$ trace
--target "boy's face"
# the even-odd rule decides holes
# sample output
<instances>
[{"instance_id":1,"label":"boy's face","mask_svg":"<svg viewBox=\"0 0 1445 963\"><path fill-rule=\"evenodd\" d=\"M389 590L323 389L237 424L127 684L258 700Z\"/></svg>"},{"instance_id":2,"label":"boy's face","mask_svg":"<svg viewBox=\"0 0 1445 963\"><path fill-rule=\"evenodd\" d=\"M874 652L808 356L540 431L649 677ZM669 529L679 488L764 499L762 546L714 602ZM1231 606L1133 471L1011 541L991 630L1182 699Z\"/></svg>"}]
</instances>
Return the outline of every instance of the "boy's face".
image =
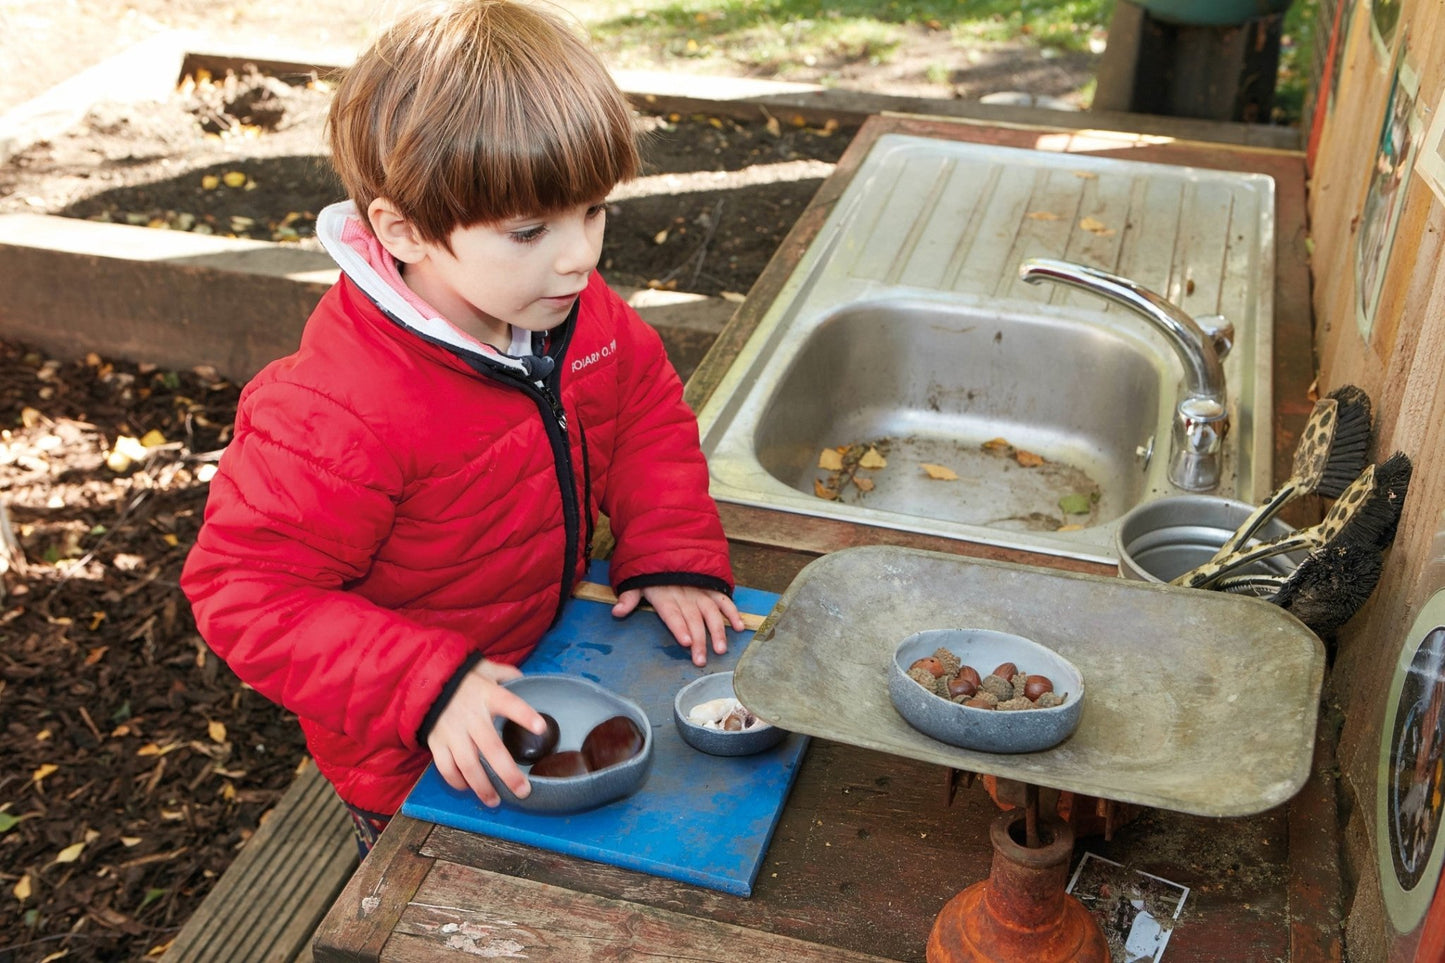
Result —
<instances>
[{"instance_id":1,"label":"boy's face","mask_svg":"<svg viewBox=\"0 0 1445 963\"><path fill-rule=\"evenodd\" d=\"M603 203L581 205L540 216L516 218L455 229L450 237L452 251L423 241L419 260L408 259L403 273L407 284L454 325L504 351L510 344L509 324L528 331L547 331L564 321L600 258L606 218Z\"/></svg>"}]
</instances>

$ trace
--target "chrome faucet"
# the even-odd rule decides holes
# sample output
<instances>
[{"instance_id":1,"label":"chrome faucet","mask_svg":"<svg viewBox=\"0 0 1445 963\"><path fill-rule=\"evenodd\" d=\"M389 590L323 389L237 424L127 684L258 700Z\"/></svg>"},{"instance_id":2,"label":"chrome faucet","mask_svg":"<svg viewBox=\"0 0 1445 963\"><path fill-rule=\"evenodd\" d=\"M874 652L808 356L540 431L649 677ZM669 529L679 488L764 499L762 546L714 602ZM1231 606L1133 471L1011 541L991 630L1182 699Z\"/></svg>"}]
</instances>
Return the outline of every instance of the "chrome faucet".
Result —
<instances>
[{"instance_id":1,"label":"chrome faucet","mask_svg":"<svg viewBox=\"0 0 1445 963\"><path fill-rule=\"evenodd\" d=\"M1162 332L1185 369L1185 395L1176 403L1168 476L1172 484L1185 491L1200 492L1216 489L1221 475L1222 441L1229 428L1225 382L1221 361L1232 343L1233 329L1223 318L1211 318L1208 329L1170 301L1128 279L1080 264L1047 258L1029 258L1019 264L1019 278L1028 283L1052 281L1092 293L1128 308Z\"/></svg>"}]
</instances>

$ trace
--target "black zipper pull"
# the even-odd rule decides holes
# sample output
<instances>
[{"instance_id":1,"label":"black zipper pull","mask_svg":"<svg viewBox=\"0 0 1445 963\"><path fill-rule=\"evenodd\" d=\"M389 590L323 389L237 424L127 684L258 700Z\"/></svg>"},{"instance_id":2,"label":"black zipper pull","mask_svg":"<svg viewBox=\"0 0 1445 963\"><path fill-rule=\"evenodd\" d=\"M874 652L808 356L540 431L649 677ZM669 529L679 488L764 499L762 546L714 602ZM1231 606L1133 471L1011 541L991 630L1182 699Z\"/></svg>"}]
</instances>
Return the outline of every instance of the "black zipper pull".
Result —
<instances>
[{"instance_id":1,"label":"black zipper pull","mask_svg":"<svg viewBox=\"0 0 1445 963\"><path fill-rule=\"evenodd\" d=\"M566 413L557 397L546 383L539 380L535 384L548 404L554 417L564 432L567 430L568 426Z\"/></svg>"}]
</instances>

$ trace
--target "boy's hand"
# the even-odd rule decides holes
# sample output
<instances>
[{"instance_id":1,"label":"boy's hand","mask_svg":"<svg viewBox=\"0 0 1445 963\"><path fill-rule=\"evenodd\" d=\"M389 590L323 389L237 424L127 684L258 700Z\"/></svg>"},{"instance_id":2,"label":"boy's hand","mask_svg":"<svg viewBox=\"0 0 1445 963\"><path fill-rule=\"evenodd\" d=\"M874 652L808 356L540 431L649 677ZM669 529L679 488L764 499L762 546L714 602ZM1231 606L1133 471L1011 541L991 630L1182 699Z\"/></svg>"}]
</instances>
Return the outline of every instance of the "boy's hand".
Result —
<instances>
[{"instance_id":1,"label":"boy's hand","mask_svg":"<svg viewBox=\"0 0 1445 963\"><path fill-rule=\"evenodd\" d=\"M632 612L644 597L655 610L680 645L691 649L693 663L701 667L707 663L707 641L710 636L714 652L720 655L727 652L726 627L730 626L738 632L745 628L734 602L724 593L691 586L672 585L632 589L622 592L612 611L614 617L621 618Z\"/></svg>"},{"instance_id":2,"label":"boy's hand","mask_svg":"<svg viewBox=\"0 0 1445 963\"><path fill-rule=\"evenodd\" d=\"M529 782L502 743L493 721L493 716L503 716L541 735L546 727L541 715L519 697L499 684L521 676L522 672L513 666L482 659L466 673L428 735L427 742L439 772L447 784L457 790L471 789L483 804L492 808L500 805L500 797L482 766L479 757L484 756L494 772L518 798L525 798L530 792Z\"/></svg>"}]
</instances>

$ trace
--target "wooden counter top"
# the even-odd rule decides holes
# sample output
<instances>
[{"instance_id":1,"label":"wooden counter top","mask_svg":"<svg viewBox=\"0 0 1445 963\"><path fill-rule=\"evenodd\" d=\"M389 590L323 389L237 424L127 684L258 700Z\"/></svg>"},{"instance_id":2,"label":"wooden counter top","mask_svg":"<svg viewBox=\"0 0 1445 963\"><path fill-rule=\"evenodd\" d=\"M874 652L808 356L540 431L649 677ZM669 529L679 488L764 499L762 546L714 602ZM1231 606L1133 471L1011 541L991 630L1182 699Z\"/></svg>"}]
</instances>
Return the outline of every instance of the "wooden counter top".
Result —
<instances>
[{"instance_id":1,"label":"wooden counter top","mask_svg":"<svg viewBox=\"0 0 1445 963\"><path fill-rule=\"evenodd\" d=\"M945 802L945 769L824 740L812 740L749 899L398 816L316 931L316 961L406 961L516 957L532 961L639 960L797 961L920 960L936 913L961 889L987 877L991 856L987 828L1000 809L979 783L959 789L951 805ZM1164 958L1172 963L1228 959L1337 960L1339 926L1337 840L1329 750L1334 733L1326 720L1316 774L1292 802L1254 817L1220 820L1149 809L1105 839L1087 836L1076 847L1192 888ZM1276 177L1278 209L1274 399L1277 479L1287 476L1296 435L1311 407L1310 314L1303 154L1033 127L1000 127L921 117L882 115L867 122L687 385L694 409L706 399L821 224L869 147L882 133L900 132L1264 173ZM818 554L858 544L883 543L1099 571L1089 566L918 536L723 505L739 584L779 593Z\"/></svg>"}]
</instances>

